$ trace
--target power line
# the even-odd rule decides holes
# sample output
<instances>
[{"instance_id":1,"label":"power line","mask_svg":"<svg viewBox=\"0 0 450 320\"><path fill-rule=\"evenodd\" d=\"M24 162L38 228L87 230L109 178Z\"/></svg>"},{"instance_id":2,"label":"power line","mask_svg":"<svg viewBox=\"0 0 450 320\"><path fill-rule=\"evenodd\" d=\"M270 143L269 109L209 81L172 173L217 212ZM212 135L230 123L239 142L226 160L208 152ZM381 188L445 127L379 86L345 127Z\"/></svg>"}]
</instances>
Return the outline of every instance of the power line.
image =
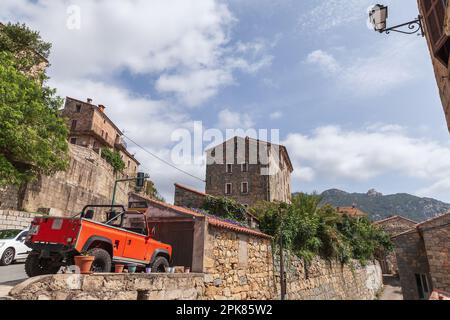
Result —
<instances>
[{"instance_id":1,"label":"power line","mask_svg":"<svg viewBox=\"0 0 450 320\"><path fill-rule=\"evenodd\" d=\"M153 153L140 145L132 139L126 135L124 133L123 135L124 137L141 149L145 152L158 160L175 169L193 178L201 181L202 182L206 182L205 180L194 175L182 169L181 169L169 162Z\"/></svg>"}]
</instances>

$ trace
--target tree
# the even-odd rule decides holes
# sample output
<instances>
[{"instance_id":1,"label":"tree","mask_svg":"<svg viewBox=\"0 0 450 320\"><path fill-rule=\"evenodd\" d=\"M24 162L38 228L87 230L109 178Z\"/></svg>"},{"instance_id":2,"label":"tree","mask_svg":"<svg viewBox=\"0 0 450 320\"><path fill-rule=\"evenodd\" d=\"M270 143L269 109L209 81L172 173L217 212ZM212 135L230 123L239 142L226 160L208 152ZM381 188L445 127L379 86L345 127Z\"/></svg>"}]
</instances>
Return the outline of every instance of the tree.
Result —
<instances>
[{"instance_id":1,"label":"tree","mask_svg":"<svg viewBox=\"0 0 450 320\"><path fill-rule=\"evenodd\" d=\"M14 25L0 27L0 99L0 185L16 184L22 187L41 174L50 175L66 169L68 165L68 145L67 141L68 129L64 120L60 118L58 110L62 105L62 99L55 95L55 90L31 78L21 69L24 65L24 61L31 61L35 55L35 51L28 53L27 49L36 50L39 54L48 56L50 45L42 41L38 33L31 31L24 26ZM46 78L44 73L42 79Z\"/></svg>"},{"instance_id":2,"label":"tree","mask_svg":"<svg viewBox=\"0 0 450 320\"><path fill-rule=\"evenodd\" d=\"M112 150L107 148L103 148L101 152L101 156L113 167L115 173L118 172L122 172L125 168L125 163L122 159L120 153L116 150Z\"/></svg>"},{"instance_id":3,"label":"tree","mask_svg":"<svg viewBox=\"0 0 450 320\"><path fill-rule=\"evenodd\" d=\"M15 59L15 65L18 70L25 72L29 71L34 66L40 63L45 59L48 59L50 52L51 44L42 40L39 32L32 30L25 25L17 23L15 24L8 23L7 25L0 25L0 52L7 52L12 53Z\"/></svg>"},{"instance_id":4,"label":"tree","mask_svg":"<svg viewBox=\"0 0 450 320\"><path fill-rule=\"evenodd\" d=\"M282 238L284 247L307 261L311 261L316 255L328 259L334 259L344 263L353 258L363 263L374 258L378 251L389 251L393 249L388 235L374 225L366 218L356 218L345 215L340 215L334 207L327 205L320 207L320 197L314 194L310 195L301 193L294 196L291 204L279 203L259 203L250 210L260 218L260 227L262 231L275 237L275 244Z\"/></svg>"}]
</instances>

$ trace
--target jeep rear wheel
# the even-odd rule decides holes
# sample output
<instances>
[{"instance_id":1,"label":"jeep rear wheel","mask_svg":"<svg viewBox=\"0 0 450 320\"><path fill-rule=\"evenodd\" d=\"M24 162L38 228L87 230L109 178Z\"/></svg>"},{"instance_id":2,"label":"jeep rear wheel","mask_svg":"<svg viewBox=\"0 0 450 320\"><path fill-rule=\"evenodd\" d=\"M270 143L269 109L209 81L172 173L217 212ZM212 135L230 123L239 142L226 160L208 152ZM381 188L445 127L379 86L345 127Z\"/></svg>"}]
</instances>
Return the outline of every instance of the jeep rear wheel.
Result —
<instances>
[{"instance_id":1,"label":"jeep rear wheel","mask_svg":"<svg viewBox=\"0 0 450 320\"><path fill-rule=\"evenodd\" d=\"M170 267L169 266L169 264L168 259L162 256L158 256L155 260L151 268L153 273L162 273L166 272L166 268Z\"/></svg>"},{"instance_id":2,"label":"jeep rear wheel","mask_svg":"<svg viewBox=\"0 0 450 320\"><path fill-rule=\"evenodd\" d=\"M27 258L25 264L25 272L30 278L42 275L52 274L56 274L60 269L60 265L56 265L51 259L39 258L39 254L30 254Z\"/></svg>"},{"instance_id":3,"label":"jeep rear wheel","mask_svg":"<svg viewBox=\"0 0 450 320\"><path fill-rule=\"evenodd\" d=\"M95 248L88 251L89 255L94 257L94 261L92 265L91 271L95 273L107 273L111 272L112 266L112 260L110 255L106 250L99 248Z\"/></svg>"}]
</instances>

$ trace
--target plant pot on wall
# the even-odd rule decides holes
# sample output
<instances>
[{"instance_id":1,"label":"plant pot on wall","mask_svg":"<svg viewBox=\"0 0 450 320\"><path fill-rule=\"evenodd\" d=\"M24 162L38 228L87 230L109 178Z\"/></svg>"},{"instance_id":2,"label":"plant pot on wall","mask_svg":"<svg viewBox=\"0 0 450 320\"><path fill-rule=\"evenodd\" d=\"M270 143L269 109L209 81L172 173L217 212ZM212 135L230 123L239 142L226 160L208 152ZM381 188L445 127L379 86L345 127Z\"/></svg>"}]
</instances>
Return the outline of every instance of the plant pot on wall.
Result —
<instances>
[{"instance_id":1,"label":"plant pot on wall","mask_svg":"<svg viewBox=\"0 0 450 320\"><path fill-rule=\"evenodd\" d=\"M80 273L83 274L90 274L92 265L95 259L95 257L91 256L82 255L80 256L74 256L75 264L80 270Z\"/></svg>"},{"instance_id":2,"label":"plant pot on wall","mask_svg":"<svg viewBox=\"0 0 450 320\"><path fill-rule=\"evenodd\" d=\"M123 273L124 267L126 267L122 264L116 264L115 267L115 273Z\"/></svg>"}]
</instances>

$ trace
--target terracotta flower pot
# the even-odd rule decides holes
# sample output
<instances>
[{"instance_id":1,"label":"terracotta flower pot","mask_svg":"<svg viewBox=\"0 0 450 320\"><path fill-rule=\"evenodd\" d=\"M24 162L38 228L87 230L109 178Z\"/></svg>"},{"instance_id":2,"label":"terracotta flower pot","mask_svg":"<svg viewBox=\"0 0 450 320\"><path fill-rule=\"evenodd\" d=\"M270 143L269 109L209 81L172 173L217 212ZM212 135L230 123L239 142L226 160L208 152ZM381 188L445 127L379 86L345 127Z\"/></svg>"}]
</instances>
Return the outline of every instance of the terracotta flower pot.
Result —
<instances>
[{"instance_id":1,"label":"terracotta flower pot","mask_svg":"<svg viewBox=\"0 0 450 320\"><path fill-rule=\"evenodd\" d=\"M83 274L90 274L92 265L95 259L95 257L91 256L74 256L75 264L80 270L80 273Z\"/></svg>"},{"instance_id":2,"label":"terracotta flower pot","mask_svg":"<svg viewBox=\"0 0 450 320\"><path fill-rule=\"evenodd\" d=\"M115 267L115 273L123 273L124 267L126 267L122 264L116 264Z\"/></svg>"}]
</instances>

